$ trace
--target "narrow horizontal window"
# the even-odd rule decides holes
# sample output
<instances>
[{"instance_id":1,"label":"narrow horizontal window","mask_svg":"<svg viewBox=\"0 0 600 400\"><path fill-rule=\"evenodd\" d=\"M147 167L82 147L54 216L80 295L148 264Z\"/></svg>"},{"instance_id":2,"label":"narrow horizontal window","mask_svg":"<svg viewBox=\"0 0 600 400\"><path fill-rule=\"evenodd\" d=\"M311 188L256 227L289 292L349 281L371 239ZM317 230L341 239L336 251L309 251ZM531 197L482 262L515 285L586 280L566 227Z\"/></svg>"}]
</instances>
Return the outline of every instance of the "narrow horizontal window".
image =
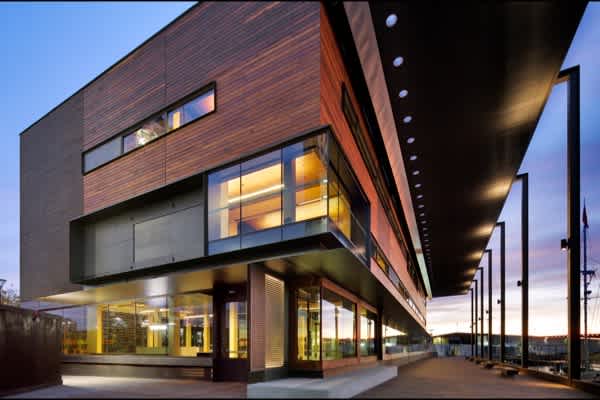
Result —
<instances>
[{"instance_id":1,"label":"narrow horizontal window","mask_svg":"<svg viewBox=\"0 0 600 400\"><path fill-rule=\"evenodd\" d=\"M151 117L146 120L133 130L120 135L101 145L89 151L84 153L83 162L83 171L86 173L116 158L148 143L171 131L196 120L207 114L212 113L215 109L215 89L212 87L184 104L169 108L169 109Z\"/></svg>"},{"instance_id":2,"label":"narrow horizontal window","mask_svg":"<svg viewBox=\"0 0 600 400\"><path fill-rule=\"evenodd\" d=\"M85 153L83 163L84 161L84 171L86 172L106 163L117 157L121 154L121 148L120 137L118 137L101 145Z\"/></svg>"}]
</instances>

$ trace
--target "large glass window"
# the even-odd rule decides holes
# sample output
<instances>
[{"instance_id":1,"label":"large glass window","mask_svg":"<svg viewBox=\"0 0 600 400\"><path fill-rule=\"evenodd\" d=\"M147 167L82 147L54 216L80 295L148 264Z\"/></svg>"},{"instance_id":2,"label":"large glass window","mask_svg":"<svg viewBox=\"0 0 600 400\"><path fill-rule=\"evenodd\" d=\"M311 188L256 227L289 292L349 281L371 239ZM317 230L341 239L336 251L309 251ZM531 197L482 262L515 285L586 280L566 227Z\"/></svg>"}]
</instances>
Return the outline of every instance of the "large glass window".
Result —
<instances>
[{"instance_id":1,"label":"large glass window","mask_svg":"<svg viewBox=\"0 0 600 400\"><path fill-rule=\"evenodd\" d=\"M375 344L375 336L376 318L376 314L370 311L365 309L361 309L360 318L360 356L367 356L376 355Z\"/></svg>"},{"instance_id":2,"label":"large glass window","mask_svg":"<svg viewBox=\"0 0 600 400\"><path fill-rule=\"evenodd\" d=\"M241 173L240 164L232 166L208 175L208 229L209 253L211 254L239 249L241 245L239 237L240 231L239 227L241 219L241 205L239 200L241 197L240 174Z\"/></svg>"},{"instance_id":3,"label":"large glass window","mask_svg":"<svg viewBox=\"0 0 600 400\"><path fill-rule=\"evenodd\" d=\"M306 360L313 361L320 360L320 319L321 315L320 310L320 287L308 287L306 288L297 289L296 294L297 335L297 354L298 360Z\"/></svg>"},{"instance_id":4,"label":"large glass window","mask_svg":"<svg viewBox=\"0 0 600 400\"><path fill-rule=\"evenodd\" d=\"M54 310L49 312L63 318L63 341L62 348L64 354L156 354L180 356L197 356L197 353L212 353L212 333L213 329L212 296L197 293L166 297L162 296L108 304L100 304ZM238 323L240 340L238 344L242 358L246 351L247 333L245 311L239 311L242 321Z\"/></svg>"},{"instance_id":5,"label":"large glass window","mask_svg":"<svg viewBox=\"0 0 600 400\"><path fill-rule=\"evenodd\" d=\"M323 289L322 308L322 332L323 360L332 360L356 356L356 338L355 315L356 305L350 301L326 289Z\"/></svg>"},{"instance_id":6,"label":"large glass window","mask_svg":"<svg viewBox=\"0 0 600 400\"><path fill-rule=\"evenodd\" d=\"M171 297L169 307L171 314L169 325L169 355L190 356L194 357L199 353L211 353L213 348L212 328L213 324L212 297L202 294L185 294Z\"/></svg>"},{"instance_id":7,"label":"large glass window","mask_svg":"<svg viewBox=\"0 0 600 400\"><path fill-rule=\"evenodd\" d=\"M408 351L408 337L406 333L400 330L394 328L390 326L383 324L382 328L383 342L384 350L385 354L394 354Z\"/></svg>"},{"instance_id":8,"label":"large glass window","mask_svg":"<svg viewBox=\"0 0 600 400\"><path fill-rule=\"evenodd\" d=\"M225 326L224 339L226 355L229 358L236 358L245 359L248 355L248 338L247 315L247 305L245 301L241 302L227 302L225 305Z\"/></svg>"},{"instance_id":9,"label":"large glass window","mask_svg":"<svg viewBox=\"0 0 600 400\"><path fill-rule=\"evenodd\" d=\"M136 343L136 354L167 354L168 338L168 311L166 297L156 297L147 299L136 301L136 329L135 333Z\"/></svg>"}]
</instances>

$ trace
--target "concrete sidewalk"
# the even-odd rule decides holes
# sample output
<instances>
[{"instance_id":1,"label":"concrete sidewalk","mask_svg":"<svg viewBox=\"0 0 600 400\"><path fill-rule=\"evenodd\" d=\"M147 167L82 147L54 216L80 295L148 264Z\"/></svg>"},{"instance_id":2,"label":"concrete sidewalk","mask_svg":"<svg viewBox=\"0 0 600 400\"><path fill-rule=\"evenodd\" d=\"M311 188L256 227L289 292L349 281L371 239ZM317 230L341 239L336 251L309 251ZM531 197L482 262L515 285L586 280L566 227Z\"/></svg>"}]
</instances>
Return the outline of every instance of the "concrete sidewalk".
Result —
<instances>
[{"instance_id":1,"label":"concrete sidewalk","mask_svg":"<svg viewBox=\"0 0 600 400\"><path fill-rule=\"evenodd\" d=\"M246 384L235 382L215 382L207 380L158 379L138 378L121 378L86 376L71 376L63 375L63 385L55 386L6 397L7 398L246 398Z\"/></svg>"},{"instance_id":2,"label":"concrete sidewalk","mask_svg":"<svg viewBox=\"0 0 600 400\"><path fill-rule=\"evenodd\" d=\"M404 367L400 368L397 377L361 394L356 398L591 398L596 398L594 395L563 385L524 375L509 377L500 376L500 371L484 369L479 365L468 361L461 357L449 357L426 359Z\"/></svg>"}]
</instances>

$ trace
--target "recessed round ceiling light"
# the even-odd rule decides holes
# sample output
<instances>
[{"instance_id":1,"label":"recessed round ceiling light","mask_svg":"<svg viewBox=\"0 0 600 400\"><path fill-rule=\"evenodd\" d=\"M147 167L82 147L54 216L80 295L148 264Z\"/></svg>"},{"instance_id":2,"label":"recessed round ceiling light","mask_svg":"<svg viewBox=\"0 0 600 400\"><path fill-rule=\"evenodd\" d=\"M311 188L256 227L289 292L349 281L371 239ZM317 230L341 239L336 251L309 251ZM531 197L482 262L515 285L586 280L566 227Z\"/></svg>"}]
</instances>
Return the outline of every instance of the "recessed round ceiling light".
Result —
<instances>
[{"instance_id":1,"label":"recessed round ceiling light","mask_svg":"<svg viewBox=\"0 0 600 400\"><path fill-rule=\"evenodd\" d=\"M422 216L425 216L425 213L421 213L418 215Z\"/></svg>"},{"instance_id":2,"label":"recessed round ceiling light","mask_svg":"<svg viewBox=\"0 0 600 400\"><path fill-rule=\"evenodd\" d=\"M421 220L422 225L423 224L426 224L428 222L425 220Z\"/></svg>"},{"instance_id":3,"label":"recessed round ceiling light","mask_svg":"<svg viewBox=\"0 0 600 400\"><path fill-rule=\"evenodd\" d=\"M424 236L427 237L428 235L428 233L424 233Z\"/></svg>"},{"instance_id":4,"label":"recessed round ceiling light","mask_svg":"<svg viewBox=\"0 0 600 400\"><path fill-rule=\"evenodd\" d=\"M419 175L420 171L418 170L416 170L411 173L414 175Z\"/></svg>"},{"instance_id":5,"label":"recessed round ceiling light","mask_svg":"<svg viewBox=\"0 0 600 400\"><path fill-rule=\"evenodd\" d=\"M395 58L394 58L393 62L393 66L397 68L398 67L400 67L403 63L403 57L399 56Z\"/></svg>"},{"instance_id":6,"label":"recessed round ceiling light","mask_svg":"<svg viewBox=\"0 0 600 400\"><path fill-rule=\"evenodd\" d=\"M418 196L417 194L417 199L421 199L424 197L422 196L424 195L420 194Z\"/></svg>"},{"instance_id":7,"label":"recessed round ceiling light","mask_svg":"<svg viewBox=\"0 0 600 400\"><path fill-rule=\"evenodd\" d=\"M416 188L420 188L422 185L419 183L418 183L413 186Z\"/></svg>"},{"instance_id":8,"label":"recessed round ceiling light","mask_svg":"<svg viewBox=\"0 0 600 400\"><path fill-rule=\"evenodd\" d=\"M429 229L426 227L421 228L424 230L425 230Z\"/></svg>"},{"instance_id":9,"label":"recessed round ceiling light","mask_svg":"<svg viewBox=\"0 0 600 400\"><path fill-rule=\"evenodd\" d=\"M412 155L408 158L412 161L413 161L417 159L417 156L416 155Z\"/></svg>"},{"instance_id":10,"label":"recessed round ceiling light","mask_svg":"<svg viewBox=\"0 0 600 400\"><path fill-rule=\"evenodd\" d=\"M415 139L414 137L410 137L407 139L407 143L411 144L414 143Z\"/></svg>"},{"instance_id":11,"label":"recessed round ceiling light","mask_svg":"<svg viewBox=\"0 0 600 400\"><path fill-rule=\"evenodd\" d=\"M424 208L424 205L423 204L419 204L418 207L419 208Z\"/></svg>"},{"instance_id":12,"label":"recessed round ceiling light","mask_svg":"<svg viewBox=\"0 0 600 400\"><path fill-rule=\"evenodd\" d=\"M403 122L406 124L410 123L412 120L412 118L409 114L407 117L406 115L403 119Z\"/></svg>"},{"instance_id":13,"label":"recessed round ceiling light","mask_svg":"<svg viewBox=\"0 0 600 400\"><path fill-rule=\"evenodd\" d=\"M386 26L389 28L393 27L397 22L397 18L398 19L396 14L390 14L386 19Z\"/></svg>"},{"instance_id":14,"label":"recessed round ceiling light","mask_svg":"<svg viewBox=\"0 0 600 400\"><path fill-rule=\"evenodd\" d=\"M408 95L408 91L405 89L404 89L400 91L398 95L400 98L404 98Z\"/></svg>"}]
</instances>

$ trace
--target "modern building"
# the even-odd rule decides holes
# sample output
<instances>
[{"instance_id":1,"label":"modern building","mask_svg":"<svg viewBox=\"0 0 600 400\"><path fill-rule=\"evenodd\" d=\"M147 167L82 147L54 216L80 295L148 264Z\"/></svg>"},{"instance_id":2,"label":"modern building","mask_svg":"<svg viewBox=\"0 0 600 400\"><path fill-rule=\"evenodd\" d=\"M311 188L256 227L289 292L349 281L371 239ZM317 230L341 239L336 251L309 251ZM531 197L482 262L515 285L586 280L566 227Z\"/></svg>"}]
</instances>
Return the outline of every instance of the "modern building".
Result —
<instances>
[{"instance_id":1,"label":"modern building","mask_svg":"<svg viewBox=\"0 0 600 400\"><path fill-rule=\"evenodd\" d=\"M433 12L414 4L390 3L247 2L243 3L202 2L194 6L21 133L21 296L31 306L64 318L63 368L68 372L148 376L208 375L217 380L262 380L294 375L323 376L383 360L425 353L432 341L426 330L426 302L429 297L465 292L498 214L583 11L579 5L565 11L553 5L498 5L485 9L441 6ZM469 48L434 54L491 23L499 30L489 37L476 37ZM485 52L479 61L473 51L508 40L512 43L502 55ZM517 15L530 24L516 32L502 24ZM434 21L440 30L453 26L445 38L425 33ZM487 66L466 76L457 73L470 64ZM468 83L470 88L458 94L452 90ZM441 75L438 62L449 64ZM529 54L534 45L543 51Z\"/></svg>"}]
</instances>

